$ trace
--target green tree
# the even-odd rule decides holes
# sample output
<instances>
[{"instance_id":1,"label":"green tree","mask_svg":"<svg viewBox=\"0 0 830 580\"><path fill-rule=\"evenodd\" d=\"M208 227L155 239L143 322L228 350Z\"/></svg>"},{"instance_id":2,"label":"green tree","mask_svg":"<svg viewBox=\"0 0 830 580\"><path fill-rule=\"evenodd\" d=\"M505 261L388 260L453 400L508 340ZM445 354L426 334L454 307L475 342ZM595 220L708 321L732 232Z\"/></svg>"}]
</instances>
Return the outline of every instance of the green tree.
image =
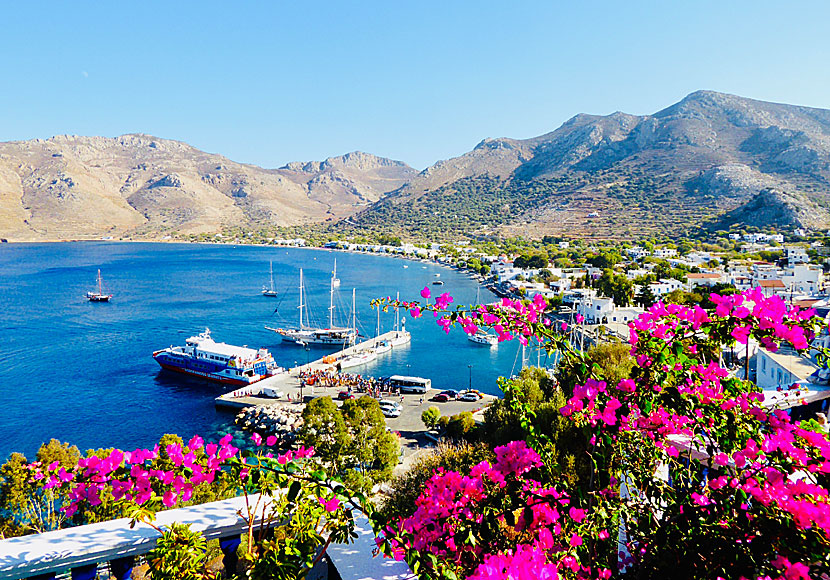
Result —
<instances>
[{"instance_id":1,"label":"green tree","mask_svg":"<svg viewBox=\"0 0 830 580\"><path fill-rule=\"evenodd\" d=\"M33 479L32 471L28 469L29 462L25 456L19 453L12 453L7 461L0 468L0 513L4 517L3 526L7 535L20 535L32 532L40 533L61 528L66 524L66 516L59 509L63 499L61 490L56 488L46 489L44 480ZM36 455L36 462L47 465L54 463L68 470L74 467L80 458L80 453L77 447L53 439L41 446Z\"/></svg>"},{"instance_id":2,"label":"green tree","mask_svg":"<svg viewBox=\"0 0 830 580\"><path fill-rule=\"evenodd\" d=\"M657 299L650 287L648 283L641 286L640 291L635 299L635 303L645 308L648 308L657 302Z\"/></svg>"},{"instance_id":3,"label":"green tree","mask_svg":"<svg viewBox=\"0 0 830 580\"><path fill-rule=\"evenodd\" d=\"M304 445L314 447L318 455L331 464L336 472L342 468L342 455L349 440L349 435L343 415L331 397L319 397L311 400L306 406L303 412L303 424L299 434L300 439Z\"/></svg>"},{"instance_id":4,"label":"green tree","mask_svg":"<svg viewBox=\"0 0 830 580\"><path fill-rule=\"evenodd\" d=\"M624 274L618 274L607 268L598 281L598 290L605 296L613 298L614 302L617 306L629 306L633 293L633 282L627 278Z\"/></svg>"},{"instance_id":5,"label":"green tree","mask_svg":"<svg viewBox=\"0 0 830 580\"><path fill-rule=\"evenodd\" d=\"M386 429L386 422L377 400L371 397L366 396L344 402L342 411L349 437L344 453L349 457L351 464L364 480L362 486L389 478L394 467L398 462L400 449L397 437Z\"/></svg>"},{"instance_id":6,"label":"green tree","mask_svg":"<svg viewBox=\"0 0 830 580\"><path fill-rule=\"evenodd\" d=\"M429 408L423 411L421 415L421 419L424 425L429 429L433 429L436 425L441 415L440 409L436 406L430 406Z\"/></svg>"}]
</instances>

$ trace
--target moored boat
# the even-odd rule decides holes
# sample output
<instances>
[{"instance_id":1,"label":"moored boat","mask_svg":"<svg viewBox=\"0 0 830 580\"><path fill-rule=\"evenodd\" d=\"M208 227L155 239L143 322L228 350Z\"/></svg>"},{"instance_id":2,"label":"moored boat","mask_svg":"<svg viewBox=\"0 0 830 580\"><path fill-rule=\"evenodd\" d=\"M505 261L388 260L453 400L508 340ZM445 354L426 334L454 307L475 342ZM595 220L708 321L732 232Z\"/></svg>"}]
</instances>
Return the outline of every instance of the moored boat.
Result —
<instances>
[{"instance_id":1,"label":"moored boat","mask_svg":"<svg viewBox=\"0 0 830 580\"><path fill-rule=\"evenodd\" d=\"M300 272L299 324L297 328L274 328L266 326L265 328L281 335L286 342L292 342L303 346L310 345L315 345L345 347L355 343L358 333L355 325L344 327L334 326L334 307L333 296L334 292L333 277L330 289L329 328L315 328L306 325L306 304L302 268ZM352 307L352 320L355 320L354 309L354 292L353 290Z\"/></svg>"},{"instance_id":2,"label":"moored boat","mask_svg":"<svg viewBox=\"0 0 830 580\"><path fill-rule=\"evenodd\" d=\"M344 369L359 366L373 361L377 359L377 352L373 350L364 350L350 355L343 358L338 361L338 365L342 371Z\"/></svg>"},{"instance_id":3,"label":"moored boat","mask_svg":"<svg viewBox=\"0 0 830 580\"><path fill-rule=\"evenodd\" d=\"M270 261L270 287L263 286L261 294L266 297L277 297L277 292L274 286L273 269L273 263L274 262Z\"/></svg>"},{"instance_id":4,"label":"moored boat","mask_svg":"<svg viewBox=\"0 0 830 580\"><path fill-rule=\"evenodd\" d=\"M104 291L102 278L100 269L98 269L97 274L97 290L87 292L85 296L89 301L94 302L108 302L112 298L112 294L108 294Z\"/></svg>"},{"instance_id":5,"label":"moored boat","mask_svg":"<svg viewBox=\"0 0 830 580\"><path fill-rule=\"evenodd\" d=\"M489 333L480 329L473 334L468 336L468 340L474 343L492 347L498 345L498 336Z\"/></svg>"},{"instance_id":6,"label":"moored boat","mask_svg":"<svg viewBox=\"0 0 830 580\"><path fill-rule=\"evenodd\" d=\"M265 348L255 349L216 342L211 338L209 328L202 333L187 339L185 346L174 346L153 352L153 357L163 369L199 377L222 383L241 386L248 385L285 371L276 364L270 353Z\"/></svg>"}]
</instances>

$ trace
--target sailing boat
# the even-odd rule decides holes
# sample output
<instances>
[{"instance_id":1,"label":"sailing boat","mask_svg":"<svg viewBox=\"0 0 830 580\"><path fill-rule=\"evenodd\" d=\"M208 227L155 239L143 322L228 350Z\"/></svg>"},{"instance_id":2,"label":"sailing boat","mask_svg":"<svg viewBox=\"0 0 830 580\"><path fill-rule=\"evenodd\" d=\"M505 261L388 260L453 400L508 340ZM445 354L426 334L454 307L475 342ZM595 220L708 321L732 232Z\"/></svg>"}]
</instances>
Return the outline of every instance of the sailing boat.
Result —
<instances>
[{"instance_id":1,"label":"sailing boat","mask_svg":"<svg viewBox=\"0 0 830 580\"><path fill-rule=\"evenodd\" d=\"M331 286L332 288L336 288L340 286L340 281L337 277L336 270L336 257L334 260L334 265L332 273L331 282Z\"/></svg>"},{"instance_id":2,"label":"sailing boat","mask_svg":"<svg viewBox=\"0 0 830 580\"><path fill-rule=\"evenodd\" d=\"M87 292L85 297L92 302L108 302L112 298L112 294L105 294L103 289L103 285L101 273L100 269L98 269L97 274L97 291L91 291Z\"/></svg>"},{"instance_id":3,"label":"sailing boat","mask_svg":"<svg viewBox=\"0 0 830 580\"><path fill-rule=\"evenodd\" d=\"M467 337L471 342L482 345L493 347L498 345L498 336L490 333L483 329L479 328L475 333ZM477 287L476 304L477 306L480 302L480 286Z\"/></svg>"},{"instance_id":4,"label":"sailing boat","mask_svg":"<svg viewBox=\"0 0 830 580\"><path fill-rule=\"evenodd\" d=\"M334 288L333 284L330 288L329 328L315 328L307 325L307 308L303 278L303 270L300 268L299 307L299 326L295 329L273 328L266 326L265 328L281 335L284 341L291 342L302 345L318 345L344 347L353 344L357 338L356 320L353 321L352 326L338 327L334 326L334 306L333 302Z\"/></svg>"},{"instance_id":5,"label":"sailing boat","mask_svg":"<svg viewBox=\"0 0 830 580\"><path fill-rule=\"evenodd\" d=\"M392 347L392 343L391 340L380 340L380 312L381 308L377 307L377 312L376 335L374 343L374 349L377 354L382 354L391 351Z\"/></svg>"},{"instance_id":6,"label":"sailing boat","mask_svg":"<svg viewBox=\"0 0 830 580\"><path fill-rule=\"evenodd\" d=\"M396 308L395 311L396 316L395 329L395 335L391 340L392 347L401 346L410 342L411 340L411 333L405 330L405 320L401 320L400 313L400 308ZM396 301L399 301L399 293L396 293Z\"/></svg>"},{"instance_id":7,"label":"sailing boat","mask_svg":"<svg viewBox=\"0 0 830 580\"><path fill-rule=\"evenodd\" d=\"M263 296L270 297L277 297L277 292L274 286L273 269L273 263L274 262L270 261L270 287L263 286L261 293Z\"/></svg>"}]
</instances>

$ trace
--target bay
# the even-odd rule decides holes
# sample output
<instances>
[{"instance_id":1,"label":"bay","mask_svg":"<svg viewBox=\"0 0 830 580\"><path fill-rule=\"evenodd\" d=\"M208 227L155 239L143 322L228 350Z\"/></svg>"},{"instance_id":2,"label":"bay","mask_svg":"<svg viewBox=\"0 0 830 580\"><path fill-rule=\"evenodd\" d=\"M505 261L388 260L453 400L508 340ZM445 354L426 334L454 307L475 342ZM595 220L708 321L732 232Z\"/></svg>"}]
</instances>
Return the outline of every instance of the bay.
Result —
<instances>
[{"instance_id":1,"label":"bay","mask_svg":"<svg viewBox=\"0 0 830 580\"><path fill-rule=\"evenodd\" d=\"M183 342L209 326L215 341L268 348L280 365L289 367L328 352L286 344L264 326L297 325L299 268L303 268L312 321L327 324L330 276L335 257L341 285L336 294L336 316L344 323L351 307L351 292L354 287L359 328L365 336L375 335L376 313L370 306L371 299L400 293L402 299L415 300L424 286L451 293L457 304L471 304L476 299L477 283L464 273L435 264L383 256L294 248L162 243L73 242L62 244L0 244L0 458L16 450L31 458L40 444L54 437L84 449L113 446L126 449L153 445L163 433L176 433L186 438L196 433L209 438L231 431L232 414L214 409L214 398L227 390L215 384L161 371L152 358L152 351ZM497 376L508 376L520 367L519 346L514 340L492 349L472 344L459 329L446 336L430 314L415 320L406 314L406 326L413 336L411 344L379 357L377 362L353 371L373 376L407 374L431 378L435 388L466 388L469 384L485 392L498 395ZM106 290L114 295L111 303L89 303L83 295L95 286L96 269L101 268ZM260 296L260 288L268 282L269 260L273 262L277 299ZM393 329L394 314L381 313L381 332ZM481 301L492 301L493 295L481 289ZM443 286L430 285L440 276Z\"/></svg>"}]
</instances>

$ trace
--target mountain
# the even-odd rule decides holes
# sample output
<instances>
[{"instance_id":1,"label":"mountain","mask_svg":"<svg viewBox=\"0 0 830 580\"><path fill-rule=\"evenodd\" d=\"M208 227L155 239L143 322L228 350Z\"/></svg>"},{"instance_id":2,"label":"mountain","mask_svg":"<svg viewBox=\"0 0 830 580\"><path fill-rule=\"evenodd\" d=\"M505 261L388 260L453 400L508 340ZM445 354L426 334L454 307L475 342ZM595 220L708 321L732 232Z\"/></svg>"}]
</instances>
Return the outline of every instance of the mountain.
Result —
<instances>
[{"instance_id":1,"label":"mountain","mask_svg":"<svg viewBox=\"0 0 830 580\"><path fill-rule=\"evenodd\" d=\"M830 110L765 102L709 91L699 91L654 114L639 116L618 112L605 116L578 114L550 133L529 139L485 139L465 155L437 163L419 173L404 163L357 152L320 161L290 163L276 170L238 163L180 142L135 133L114 138L61 136L50 139L0 143L0 237L19 240L112 236L157 237L166 234L213 233L229 227L252 228L323 223L323 231L346 233L384 232L402 236L453 240L460 236L499 235L635 238L652 235L689 233L700 227L725 228L735 224L822 229L830 227Z\"/></svg>"},{"instance_id":2,"label":"mountain","mask_svg":"<svg viewBox=\"0 0 830 580\"><path fill-rule=\"evenodd\" d=\"M168 233L217 232L228 226L292 225L340 219L366 207L386 193L397 188L418 172L405 164L357 151L321 162L293 163L279 169L265 169L232 161L220 155L206 153L184 143L140 134L131 134L114 138L59 136L48 139L0 143L0 236L12 240L28 240L112 236L155 237Z\"/></svg>"},{"instance_id":3,"label":"mountain","mask_svg":"<svg viewBox=\"0 0 830 580\"><path fill-rule=\"evenodd\" d=\"M383 199L344 222L342 227L381 230L385 224L407 224L409 231L436 236L443 234L561 235L614 238L631 238L649 234L687 232L707 222L711 227L727 227L734 223L791 227L830 228L830 110L764 102L710 91L698 91L654 115L636 116L619 112L604 116L578 114L553 132L528 140L487 139L462 156L435 164Z\"/></svg>"}]
</instances>

